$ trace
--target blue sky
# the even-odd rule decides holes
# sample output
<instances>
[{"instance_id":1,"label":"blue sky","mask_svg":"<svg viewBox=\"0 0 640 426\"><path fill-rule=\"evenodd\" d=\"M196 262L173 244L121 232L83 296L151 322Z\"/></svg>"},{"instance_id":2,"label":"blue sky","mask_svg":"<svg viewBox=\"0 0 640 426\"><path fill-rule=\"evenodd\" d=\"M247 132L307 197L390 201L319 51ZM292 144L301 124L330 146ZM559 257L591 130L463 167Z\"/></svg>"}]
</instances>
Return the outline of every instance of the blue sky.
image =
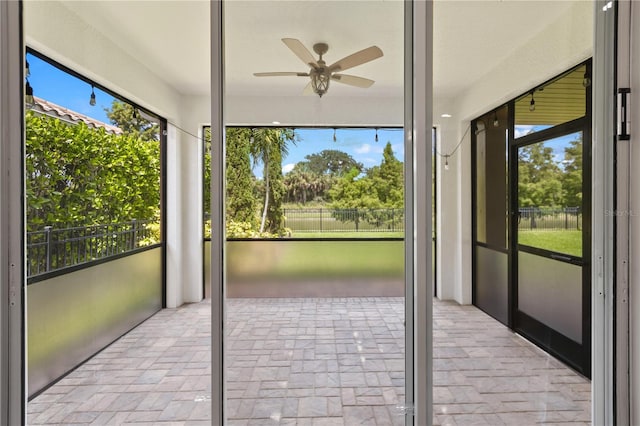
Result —
<instances>
[{"instance_id":1,"label":"blue sky","mask_svg":"<svg viewBox=\"0 0 640 426\"><path fill-rule=\"evenodd\" d=\"M376 129L345 129L337 128L336 133L336 142L333 141L334 129L295 129L296 134L300 140L289 149L289 155L283 159L283 171L288 172L295 163L302 161L306 155L331 149L345 152L353 157L357 161L362 163L366 168L381 164L383 150L387 142L391 143L395 156L402 161L404 156L403 141L403 132L399 129L378 129L378 142L375 142Z\"/></svg>"},{"instance_id":2,"label":"blue sky","mask_svg":"<svg viewBox=\"0 0 640 426\"><path fill-rule=\"evenodd\" d=\"M581 132L574 133L552 139L545 140L544 145L553 149L555 162L562 167L564 164L565 148L570 146L571 142L579 139L582 137ZM549 125L515 125L515 136L516 138L538 131L553 127Z\"/></svg>"},{"instance_id":3,"label":"blue sky","mask_svg":"<svg viewBox=\"0 0 640 426\"><path fill-rule=\"evenodd\" d=\"M103 109L110 107L114 98L101 90L95 88L96 100L96 105L92 107L89 103L91 88L89 84L54 67L31 54L27 54L26 58L29 64L30 72L29 82L33 89L35 96L106 123L110 123Z\"/></svg>"},{"instance_id":4,"label":"blue sky","mask_svg":"<svg viewBox=\"0 0 640 426\"><path fill-rule=\"evenodd\" d=\"M306 155L329 149L344 151L367 168L380 164L383 150L387 142L391 142L396 158L403 161L404 152L403 145L403 132L399 129L378 129L378 142L375 142L376 129L362 129L340 128L336 129L336 142L333 141L334 129L319 129L303 128L294 130L299 140L296 145L290 147L288 156L283 159L283 169L285 173L291 170L296 163L304 160ZM27 54L31 74L28 79L34 91L34 96L38 97L109 124L109 121L104 110L110 107L114 98L101 90L95 88L96 100L96 106L90 106L89 101L92 87L87 83L58 69L33 55ZM256 174L260 174L257 167Z\"/></svg>"}]
</instances>

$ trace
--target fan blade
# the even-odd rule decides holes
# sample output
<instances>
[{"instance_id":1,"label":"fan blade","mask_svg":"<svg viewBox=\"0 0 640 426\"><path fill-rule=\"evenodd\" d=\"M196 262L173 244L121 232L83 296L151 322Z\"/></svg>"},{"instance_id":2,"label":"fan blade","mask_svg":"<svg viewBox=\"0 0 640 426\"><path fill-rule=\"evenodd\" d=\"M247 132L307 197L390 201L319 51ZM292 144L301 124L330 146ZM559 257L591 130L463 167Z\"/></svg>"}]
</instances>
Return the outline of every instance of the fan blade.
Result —
<instances>
[{"instance_id":1,"label":"fan blade","mask_svg":"<svg viewBox=\"0 0 640 426\"><path fill-rule=\"evenodd\" d=\"M263 72L259 73L254 73L253 75L258 77L273 76L293 76L308 77L309 75L308 73L296 72Z\"/></svg>"},{"instance_id":2,"label":"fan blade","mask_svg":"<svg viewBox=\"0 0 640 426\"><path fill-rule=\"evenodd\" d=\"M313 68L315 68L318 66L316 61L314 57L311 53L299 40L291 38L283 38L282 40L296 56L301 59L304 63Z\"/></svg>"},{"instance_id":3,"label":"fan blade","mask_svg":"<svg viewBox=\"0 0 640 426\"><path fill-rule=\"evenodd\" d=\"M305 87L303 90L303 95L312 95L314 94L312 84L312 82L309 82Z\"/></svg>"},{"instance_id":4,"label":"fan blade","mask_svg":"<svg viewBox=\"0 0 640 426\"><path fill-rule=\"evenodd\" d=\"M332 74L331 79L341 83L357 87L363 88L367 88L374 84L375 81L365 78L356 76L340 74Z\"/></svg>"},{"instance_id":5,"label":"fan blade","mask_svg":"<svg viewBox=\"0 0 640 426\"><path fill-rule=\"evenodd\" d=\"M379 47L375 46L370 47L362 50L346 57L338 61L330 66L329 68L332 72L337 71L343 71L356 66L360 65L378 58L383 56L383 52Z\"/></svg>"}]
</instances>

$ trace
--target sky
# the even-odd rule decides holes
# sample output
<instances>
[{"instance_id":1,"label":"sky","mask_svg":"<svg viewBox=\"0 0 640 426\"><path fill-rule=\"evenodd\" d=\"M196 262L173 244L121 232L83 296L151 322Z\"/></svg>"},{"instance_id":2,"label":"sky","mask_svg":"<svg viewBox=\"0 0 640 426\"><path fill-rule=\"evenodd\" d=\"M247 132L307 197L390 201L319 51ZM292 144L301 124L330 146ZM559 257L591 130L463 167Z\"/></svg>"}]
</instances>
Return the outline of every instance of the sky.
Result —
<instances>
[{"instance_id":1,"label":"sky","mask_svg":"<svg viewBox=\"0 0 640 426\"><path fill-rule=\"evenodd\" d=\"M378 142L375 141L376 129L362 129L340 128L336 129L336 142L333 141L334 129L304 129L294 129L299 140L295 146L290 147L288 156L283 159L283 172L289 172L297 162L304 161L306 155L320 152L324 150L339 150L351 155L356 161L360 162L367 168L380 164L382 159L382 153L387 142L391 143L394 154L402 162L404 157L403 138L403 132L399 129L392 129L384 128L378 129Z\"/></svg>"},{"instance_id":2,"label":"sky","mask_svg":"<svg viewBox=\"0 0 640 426\"><path fill-rule=\"evenodd\" d=\"M352 156L356 161L360 162L367 168L380 164L383 150L387 142L391 142L395 157L402 161L404 156L403 141L403 133L400 129L378 128L378 142L375 141L376 129L365 129L341 128L335 129L336 141L333 141L334 129L326 129L296 128L295 132L298 140L295 145L289 146L289 153L283 160L283 173L289 172L297 162L304 161L305 156L325 150L340 150ZM110 107L114 98L102 90L95 88L96 100L96 106L89 105L91 85L61 70L31 54L27 54L30 71L29 82L33 89L35 97L41 98L103 122L110 123L104 111ZM257 175L262 173L255 169Z\"/></svg>"},{"instance_id":3,"label":"sky","mask_svg":"<svg viewBox=\"0 0 640 426\"><path fill-rule=\"evenodd\" d=\"M562 167L564 167L565 152L565 148L570 146L571 141L579 140L582 137L581 132L578 132L547 140L544 142L544 146L552 148L554 153L553 157L555 162ZM549 125L515 125L515 136L516 138L552 127Z\"/></svg>"},{"instance_id":4,"label":"sky","mask_svg":"<svg viewBox=\"0 0 640 426\"><path fill-rule=\"evenodd\" d=\"M33 89L35 97L41 98L103 122L110 124L104 109L112 106L113 97L99 89L95 88L96 100L96 105L92 107L89 103L91 92L91 85L53 66L31 54L27 54L26 59L29 64L30 74L28 80Z\"/></svg>"}]
</instances>

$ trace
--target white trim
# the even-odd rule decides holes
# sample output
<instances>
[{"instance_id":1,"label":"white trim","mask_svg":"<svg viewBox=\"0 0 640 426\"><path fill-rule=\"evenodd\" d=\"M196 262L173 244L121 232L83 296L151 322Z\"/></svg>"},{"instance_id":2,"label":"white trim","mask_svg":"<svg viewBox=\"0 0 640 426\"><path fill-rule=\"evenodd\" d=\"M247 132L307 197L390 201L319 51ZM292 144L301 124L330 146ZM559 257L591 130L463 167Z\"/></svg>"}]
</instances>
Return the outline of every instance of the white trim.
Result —
<instances>
[{"instance_id":1,"label":"white trim","mask_svg":"<svg viewBox=\"0 0 640 426\"><path fill-rule=\"evenodd\" d=\"M616 344L615 375L615 420L617 425L624 426L630 425L629 387L630 383L629 356L629 273L630 233L631 225L630 216L626 213L632 211L630 201L631 145L630 140L618 140L616 144L617 165L616 176L616 212L626 212L622 215L613 215L616 220L616 258L615 339ZM618 2L617 55L617 67L616 86L630 88L630 61L631 1Z\"/></svg>"},{"instance_id":2,"label":"white trim","mask_svg":"<svg viewBox=\"0 0 640 426\"><path fill-rule=\"evenodd\" d=\"M23 91L24 83L23 76L24 48L22 43L21 12L21 1L1 1L0 6L0 193L0 288L3 295L0 306L0 424L17 425L24 424L26 416L26 376L24 342L24 295L25 291L24 236L24 176Z\"/></svg>"},{"instance_id":3,"label":"white trim","mask_svg":"<svg viewBox=\"0 0 640 426\"><path fill-rule=\"evenodd\" d=\"M599 425L614 425L613 387L614 367L613 352L615 341L613 324L614 274L615 263L614 252L614 242L615 238L612 215L605 214L614 210L614 141L612 137L615 133L614 116L614 71L615 9L607 7L607 1L594 1L595 13L594 54L593 69L593 88L592 174L592 336L592 423Z\"/></svg>"},{"instance_id":4,"label":"white trim","mask_svg":"<svg viewBox=\"0 0 640 426\"><path fill-rule=\"evenodd\" d=\"M412 84L404 83L412 89L405 101L408 110L412 111L410 124L413 149L413 171L409 175L413 178L412 195L413 218L412 235L406 235L407 239L411 237L414 243L414 250L412 259L413 277L413 372L413 393L415 412L414 425L431 425L433 420L433 364L432 360L433 316L433 300L431 226L431 189L432 176L431 169L433 97L432 83L433 5L432 1L414 1L411 19L412 43L405 49L412 54L405 55L410 62L405 65L411 69Z\"/></svg>"},{"instance_id":5,"label":"white trim","mask_svg":"<svg viewBox=\"0 0 640 426\"><path fill-rule=\"evenodd\" d=\"M414 186L415 162L414 142L415 132L413 118L413 25L414 1L409 1L404 3L404 126L404 186L405 194L404 201L405 223L404 262L405 286L405 298L404 302L405 314L405 398L404 405L412 410L405 413L405 425L409 426L414 424L415 419L414 415L417 408L417 402L415 398L415 380L418 367L415 363L416 332L415 328L417 324L416 315L415 273L414 269L415 261L415 208L414 204L415 196Z\"/></svg>"}]
</instances>

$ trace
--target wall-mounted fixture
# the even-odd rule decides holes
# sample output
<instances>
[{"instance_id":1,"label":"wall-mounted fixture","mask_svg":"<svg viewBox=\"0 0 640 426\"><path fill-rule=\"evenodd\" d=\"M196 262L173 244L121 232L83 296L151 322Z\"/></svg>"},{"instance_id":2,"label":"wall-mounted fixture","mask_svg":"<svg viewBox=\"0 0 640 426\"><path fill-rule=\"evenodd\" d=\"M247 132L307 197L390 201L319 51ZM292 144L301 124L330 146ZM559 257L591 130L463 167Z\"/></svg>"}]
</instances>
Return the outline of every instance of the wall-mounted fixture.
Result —
<instances>
[{"instance_id":1,"label":"wall-mounted fixture","mask_svg":"<svg viewBox=\"0 0 640 426\"><path fill-rule=\"evenodd\" d=\"M531 93L531 99L529 109L529 111L533 112L536 109L534 95L534 90L532 90Z\"/></svg>"},{"instance_id":2,"label":"wall-mounted fixture","mask_svg":"<svg viewBox=\"0 0 640 426\"><path fill-rule=\"evenodd\" d=\"M26 105L30 108L34 105L34 102L33 89L28 80L25 83L25 101Z\"/></svg>"},{"instance_id":3,"label":"wall-mounted fixture","mask_svg":"<svg viewBox=\"0 0 640 426\"><path fill-rule=\"evenodd\" d=\"M91 92L89 104L92 106L95 106L96 104L96 96L94 91L94 87L92 84L91 88Z\"/></svg>"}]
</instances>

